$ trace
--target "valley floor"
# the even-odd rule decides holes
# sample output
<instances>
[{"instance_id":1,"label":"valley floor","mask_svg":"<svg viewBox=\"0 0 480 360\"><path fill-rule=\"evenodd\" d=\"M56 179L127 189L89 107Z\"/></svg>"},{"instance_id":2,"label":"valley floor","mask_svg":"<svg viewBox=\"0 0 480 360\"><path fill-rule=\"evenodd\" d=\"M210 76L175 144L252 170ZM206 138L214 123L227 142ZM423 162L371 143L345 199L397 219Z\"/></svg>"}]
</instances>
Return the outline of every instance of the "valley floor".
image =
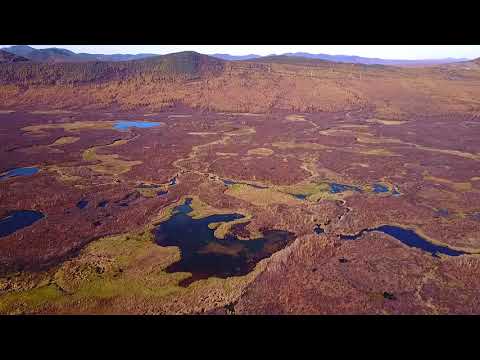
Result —
<instances>
[{"instance_id":1,"label":"valley floor","mask_svg":"<svg viewBox=\"0 0 480 360\"><path fill-rule=\"evenodd\" d=\"M153 113L49 111L9 109L0 112L0 314L36 313L233 314L465 314L480 313L480 117L470 113L394 118L369 110L305 113L274 112L270 114L202 112L185 108ZM178 226L197 226L188 241L198 238L202 246L182 247L162 245L162 228ZM418 238L416 243L378 231L363 231L384 225L408 230ZM225 260L238 261L240 269L211 265ZM200 220L219 215L229 220L202 224ZM196 264L186 262L187 254L193 254Z\"/></svg>"}]
</instances>

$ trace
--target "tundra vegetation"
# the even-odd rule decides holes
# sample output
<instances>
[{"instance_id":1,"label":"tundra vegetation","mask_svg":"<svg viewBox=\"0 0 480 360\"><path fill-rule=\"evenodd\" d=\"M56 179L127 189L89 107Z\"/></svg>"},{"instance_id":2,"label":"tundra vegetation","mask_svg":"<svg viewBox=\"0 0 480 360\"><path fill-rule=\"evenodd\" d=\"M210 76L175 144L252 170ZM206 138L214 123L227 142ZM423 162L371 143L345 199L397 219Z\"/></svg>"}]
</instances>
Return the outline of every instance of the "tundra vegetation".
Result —
<instances>
[{"instance_id":1,"label":"tundra vegetation","mask_svg":"<svg viewBox=\"0 0 480 360\"><path fill-rule=\"evenodd\" d=\"M480 61L415 68L338 63L282 57L230 62L188 52L124 62L47 63L24 61L0 64L0 174L23 167L38 167L40 171L29 176L11 176L0 181L0 227L14 210L40 211L45 217L0 238L0 314L60 313L211 314L474 314L480 313L480 102ZM249 274L238 276L213 276L186 284L192 273L169 270L184 258L179 246L160 246L154 235L155 228L175 215L173 211L191 197L189 218L199 220L215 215L242 214L241 219L207 224L217 241L201 248L201 256L245 257L246 244L273 230L292 233L296 239L283 248L280 237L259 250L272 254L257 263ZM460 256L437 256L376 230L385 225L413 230L428 242L462 252ZM163 123L155 128L114 129L116 121L135 121L139 119ZM233 236L241 242L227 247Z\"/></svg>"}]
</instances>

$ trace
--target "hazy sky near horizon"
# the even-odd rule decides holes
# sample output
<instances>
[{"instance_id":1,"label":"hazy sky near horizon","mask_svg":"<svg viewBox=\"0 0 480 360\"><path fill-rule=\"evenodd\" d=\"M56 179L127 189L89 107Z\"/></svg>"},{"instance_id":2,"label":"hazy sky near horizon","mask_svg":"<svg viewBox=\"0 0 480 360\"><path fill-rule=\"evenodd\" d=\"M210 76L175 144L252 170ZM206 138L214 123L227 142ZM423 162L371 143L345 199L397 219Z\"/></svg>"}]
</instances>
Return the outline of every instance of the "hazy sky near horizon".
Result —
<instances>
[{"instance_id":1,"label":"hazy sky near horizon","mask_svg":"<svg viewBox=\"0 0 480 360\"><path fill-rule=\"evenodd\" d=\"M334 55L354 55L366 57L389 59L435 59L451 57L456 58L467 58L471 59L480 57L480 45L31 45L35 48L41 48L56 47L68 49L77 53L81 52L103 54L132 54L145 53L164 54L182 51L196 51L205 54L224 53L232 55L242 55L253 54L262 55L279 54L291 52L306 52L314 54L320 53Z\"/></svg>"}]
</instances>

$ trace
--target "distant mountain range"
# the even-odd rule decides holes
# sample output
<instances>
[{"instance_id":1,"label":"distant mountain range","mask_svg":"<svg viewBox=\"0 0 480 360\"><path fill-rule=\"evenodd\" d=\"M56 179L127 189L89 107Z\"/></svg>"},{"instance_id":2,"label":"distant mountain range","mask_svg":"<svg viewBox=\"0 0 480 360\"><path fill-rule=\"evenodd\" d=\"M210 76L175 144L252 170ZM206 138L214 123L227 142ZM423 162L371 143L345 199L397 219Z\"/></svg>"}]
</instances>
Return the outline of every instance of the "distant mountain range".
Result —
<instances>
[{"instance_id":1,"label":"distant mountain range","mask_svg":"<svg viewBox=\"0 0 480 360\"><path fill-rule=\"evenodd\" d=\"M259 59L264 58L273 58L277 56L302 58L323 60L327 61L347 63L387 65L400 66L411 66L434 65L444 64L464 61L468 61L470 59L462 58L429 59L415 60L398 60L374 58L369 58L356 56L340 55L317 54L313 54L301 52L297 52L295 53L286 53L279 55L269 55L265 57L253 54L242 56L234 56L226 54L213 54L212 56L221 59L231 61L242 61Z\"/></svg>"},{"instance_id":2,"label":"distant mountain range","mask_svg":"<svg viewBox=\"0 0 480 360\"><path fill-rule=\"evenodd\" d=\"M26 58L21 56L16 55L6 51L0 50L0 63L12 63L17 62L28 61L30 60Z\"/></svg>"},{"instance_id":3,"label":"distant mountain range","mask_svg":"<svg viewBox=\"0 0 480 360\"><path fill-rule=\"evenodd\" d=\"M109 55L99 54L77 53L64 49L58 48L36 49L32 47L23 45L18 45L0 49L2 50L25 58L31 61L38 62L76 62L99 61L124 61L142 59L149 57L158 56L158 54L137 54L133 55L129 54L115 54Z\"/></svg>"},{"instance_id":4,"label":"distant mountain range","mask_svg":"<svg viewBox=\"0 0 480 360\"><path fill-rule=\"evenodd\" d=\"M219 59L229 61L247 61L251 60L258 61L279 58L283 59L287 58L295 58L312 59L343 63L387 65L396 66L415 66L438 65L466 61L470 60L463 58L428 59L418 60L397 60L341 55L315 54L300 52L277 55L262 56L254 54L244 55L238 56L226 54L218 54L208 55ZM136 60L159 56L158 54L114 54L110 55L102 54L76 53L69 50L54 47L43 49L36 49L32 47L24 45L17 45L15 46L7 47L0 50L34 62L60 63L65 62L76 62L109 61L114 62L123 61Z\"/></svg>"},{"instance_id":5,"label":"distant mountain range","mask_svg":"<svg viewBox=\"0 0 480 360\"><path fill-rule=\"evenodd\" d=\"M226 54L211 54L213 55L208 55L210 56L224 60L231 61L238 61L254 59L262 57L262 56L257 55L253 54L237 56Z\"/></svg>"}]
</instances>

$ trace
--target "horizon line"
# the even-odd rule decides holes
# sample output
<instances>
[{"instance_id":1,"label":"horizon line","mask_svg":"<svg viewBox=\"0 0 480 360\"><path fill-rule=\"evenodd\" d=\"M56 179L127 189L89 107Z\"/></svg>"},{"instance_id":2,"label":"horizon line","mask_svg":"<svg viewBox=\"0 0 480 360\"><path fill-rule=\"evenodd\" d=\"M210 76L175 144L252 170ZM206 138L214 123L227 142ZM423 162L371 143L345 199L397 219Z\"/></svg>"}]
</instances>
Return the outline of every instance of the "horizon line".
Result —
<instances>
[{"instance_id":1,"label":"horizon line","mask_svg":"<svg viewBox=\"0 0 480 360\"><path fill-rule=\"evenodd\" d=\"M312 52L308 51L298 51L292 50L285 52L274 52L264 55L254 52L247 52L243 54L234 54L228 51L220 51L210 52L186 49L182 50L161 52L157 51L153 51L131 52L107 52L75 51L67 48L64 46L73 47L77 45L0 45L0 49L3 50L12 46L28 46L38 50L42 50L52 48L68 50L78 54L107 55L139 55L143 54L160 55L158 56L184 52L194 52L208 56L221 55L226 55L234 57L256 56L261 57L289 55L302 54L335 56L356 57L370 59L374 59L392 61L413 61L436 60L474 60L480 56L461 56L457 57L453 56L433 57L422 57L413 59L409 58L396 57L392 58L384 57L360 55L349 53ZM90 46L117 46L115 45L87 45ZM132 45L123 45L127 47Z\"/></svg>"}]
</instances>

